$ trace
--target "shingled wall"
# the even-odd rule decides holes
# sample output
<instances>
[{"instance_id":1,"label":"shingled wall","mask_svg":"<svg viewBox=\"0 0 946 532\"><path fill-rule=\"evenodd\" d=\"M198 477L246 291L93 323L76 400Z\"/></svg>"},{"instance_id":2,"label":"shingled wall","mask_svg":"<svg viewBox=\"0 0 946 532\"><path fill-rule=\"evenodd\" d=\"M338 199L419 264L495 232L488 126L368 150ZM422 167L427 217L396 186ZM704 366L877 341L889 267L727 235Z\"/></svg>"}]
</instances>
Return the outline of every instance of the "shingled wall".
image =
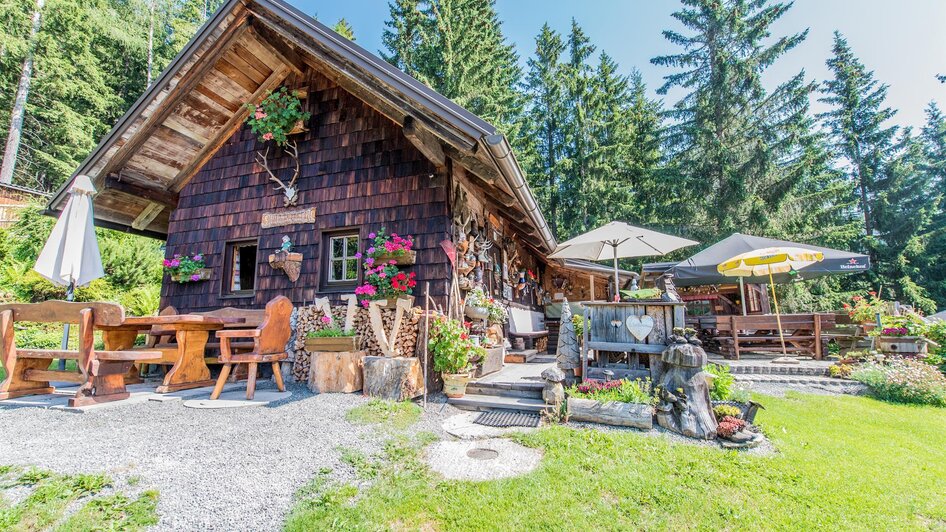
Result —
<instances>
[{"instance_id":1,"label":"shingled wall","mask_svg":"<svg viewBox=\"0 0 946 532\"><path fill-rule=\"evenodd\" d=\"M403 135L400 127L314 70L294 85L309 87L309 95L302 105L312 113L308 132L298 135L301 168L298 209L316 207L316 223L264 229L259 225L264 212L284 211L282 194L254 162L255 151L263 148L246 126L235 134L181 191L178 207L171 215L166 255L204 253L213 274L210 281L176 284L166 279L162 290L162 306L172 305L182 312L204 311L223 306L261 308L275 295L285 295L298 305L324 295L335 297L341 294L320 292L322 232L356 227L362 238L363 251L368 233L384 225L391 232L414 236L418 263L410 268L417 274L419 296L426 280L431 282L431 295L440 298L448 292L449 262L438 243L448 237L449 221L445 187L432 185L433 166ZM225 247L228 242L259 238L256 293L249 297L222 297ZM287 234L295 244L294 251L305 254L299 281L292 284L284 273L269 266L267 256L279 248L282 236ZM270 156L270 166L281 177L291 175L291 158Z\"/></svg>"}]
</instances>

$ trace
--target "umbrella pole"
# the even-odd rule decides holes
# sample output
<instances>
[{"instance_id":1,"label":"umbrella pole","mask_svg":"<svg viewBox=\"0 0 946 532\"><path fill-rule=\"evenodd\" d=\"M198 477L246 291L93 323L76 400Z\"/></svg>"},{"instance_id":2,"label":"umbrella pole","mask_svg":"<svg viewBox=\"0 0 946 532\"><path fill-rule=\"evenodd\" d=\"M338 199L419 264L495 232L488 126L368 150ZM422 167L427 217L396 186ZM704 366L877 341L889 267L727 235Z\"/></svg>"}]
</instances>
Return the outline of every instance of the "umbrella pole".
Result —
<instances>
[{"instance_id":1,"label":"umbrella pole","mask_svg":"<svg viewBox=\"0 0 946 532\"><path fill-rule=\"evenodd\" d=\"M61 349L64 351L68 349L68 343L70 331L70 324L66 323L64 326L64 331L61 345ZM70 283L67 289L66 300L70 302L74 300L75 281L70 280ZM60 371L65 371L66 361L65 359L59 359L58 367Z\"/></svg>"},{"instance_id":2,"label":"umbrella pole","mask_svg":"<svg viewBox=\"0 0 946 532\"><path fill-rule=\"evenodd\" d=\"M614 298L614 302L620 302L620 291L618 267L618 252L617 250L618 244L616 243L612 245L613 249L614 261Z\"/></svg>"},{"instance_id":3,"label":"umbrella pole","mask_svg":"<svg viewBox=\"0 0 946 532\"><path fill-rule=\"evenodd\" d=\"M780 312L776 294L775 291L771 268L771 264L768 265L768 270L770 282L770 286L775 307L781 345L783 353L783 356L787 356L787 352L784 339L784 335L780 318Z\"/></svg>"},{"instance_id":4,"label":"umbrella pole","mask_svg":"<svg viewBox=\"0 0 946 532\"><path fill-rule=\"evenodd\" d=\"M744 285L744 278L740 276L739 278L739 282L742 313L743 316L747 315L746 303Z\"/></svg>"}]
</instances>

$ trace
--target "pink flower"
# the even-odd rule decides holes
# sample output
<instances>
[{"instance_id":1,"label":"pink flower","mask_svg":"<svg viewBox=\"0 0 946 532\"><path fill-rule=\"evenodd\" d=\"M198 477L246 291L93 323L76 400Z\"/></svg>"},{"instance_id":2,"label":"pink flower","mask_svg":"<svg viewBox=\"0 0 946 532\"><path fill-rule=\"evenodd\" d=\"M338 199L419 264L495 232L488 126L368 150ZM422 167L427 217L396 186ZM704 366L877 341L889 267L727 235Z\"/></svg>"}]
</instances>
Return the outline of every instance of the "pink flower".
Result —
<instances>
[{"instance_id":1,"label":"pink flower","mask_svg":"<svg viewBox=\"0 0 946 532\"><path fill-rule=\"evenodd\" d=\"M180 266L180 260L176 259L172 259L174 260L170 261L170 267L175 268Z\"/></svg>"},{"instance_id":2,"label":"pink flower","mask_svg":"<svg viewBox=\"0 0 946 532\"><path fill-rule=\"evenodd\" d=\"M391 260L387 263L391 265L396 265L397 263L397 261L395 260Z\"/></svg>"},{"instance_id":3,"label":"pink flower","mask_svg":"<svg viewBox=\"0 0 946 532\"><path fill-rule=\"evenodd\" d=\"M273 139L273 134L269 132L266 132L262 137L263 139L267 141Z\"/></svg>"},{"instance_id":4,"label":"pink flower","mask_svg":"<svg viewBox=\"0 0 946 532\"><path fill-rule=\"evenodd\" d=\"M369 307L369 300L365 299L363 300L361 300L361 302L362 306L366 308Z\"/></svg>"},{"instance_id":5,"label":"pink flower","mask_svg":"<svg viewBox=\"0 0 946 532\"><path fill-rule=\"evenodd\" d=\"M326 315L321 317L321 320L323 324L328 324L332 322L332 318L330 318L330 317Z\"/></svg>"},{"instance_id":6,"label":"pink flower","mask_svg":"<svg viewBox=\"0 0 946 532\"><path fill-rule=\"evenodd\" d=\"M164 259L163 264L164 267L170 267L171 261L167 259Z\"/></svg>"},{"instance_id":7,"label":"pink flower","mask_svg":"<svg viewBox=\"0 0 946 532\"><path fill-rule=\"evenodd\" d=\"M260 109L262 108L257 108L256 112L255 113L255 119L259 120L264 118L268 115Z\"/></svg>"},{"instance_id":8,"label":"pink flower","mask_svg":"<svg viewBox=\"0 0 946 532\"><path fill-rule=\"evenodd\" d=\"M373 258L370 257L365 260L365 264L370 267L371 266L374 264L374 258Z\"/></svg>"},{"instance_id":9,"label":"pink flower","mask_svg":"<svg viewBox=\"0 0 946 532\"><path fill-rule=\"evenodd\" d=\"M372 246L367 249L367 253L370 254L374 254L375 252L375 248Z\"/></svg>"},{"instance_id":10,"label":"pink flower","mask_svg":"<svg viewBox=\"0 0 946 532\"><path fill-rule=\"evenodd\" d=\"M382 271L378 274L381 279L386 278L386 273L383 271Z\"/></svg>"}]
</instances>

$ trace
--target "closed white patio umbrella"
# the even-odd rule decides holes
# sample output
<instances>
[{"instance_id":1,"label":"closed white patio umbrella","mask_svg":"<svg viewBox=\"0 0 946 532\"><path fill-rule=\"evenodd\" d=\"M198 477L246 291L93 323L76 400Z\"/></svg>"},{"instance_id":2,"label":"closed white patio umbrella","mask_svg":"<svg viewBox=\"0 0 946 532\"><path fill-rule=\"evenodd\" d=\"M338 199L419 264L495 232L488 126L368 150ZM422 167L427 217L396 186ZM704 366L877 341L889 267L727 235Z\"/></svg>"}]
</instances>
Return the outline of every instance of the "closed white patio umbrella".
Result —
<instances>
[{"instance_id":1,"label":"closed white patio umbrella","mask_svg":"<svg viewBox=\"0 0 946 532\"><path fill-rule=\"evenodd\" d=\"M95 190L88 176L79 175L75 179L69 191L70 197L42 250L34 267L35 271L53 283L62 286L67 286L67 300L73 300L75 287L84 286L96 279L105 276L93 224L93 209L92 200ZM64 333L62 348L67 349L69 327L67 323ZM60 367L64 366L64 361L60 361Z\"/></svg>"},{"instance_id":2,"label":"closed white patio umbrella","mask_svg":"<svg viewBox=\"0 0 946 532\"><path fill-rule=\"evenodd\" d=\"M591 260L595 261L613 259L615 282L615 294L619 288L618 267L618 258L625 258L663 255L684 247L697 244L698 242L646 229L615 221L561 243L550 256L550 258L562 259L567 258Z\"/></svg>"}]
</instances>

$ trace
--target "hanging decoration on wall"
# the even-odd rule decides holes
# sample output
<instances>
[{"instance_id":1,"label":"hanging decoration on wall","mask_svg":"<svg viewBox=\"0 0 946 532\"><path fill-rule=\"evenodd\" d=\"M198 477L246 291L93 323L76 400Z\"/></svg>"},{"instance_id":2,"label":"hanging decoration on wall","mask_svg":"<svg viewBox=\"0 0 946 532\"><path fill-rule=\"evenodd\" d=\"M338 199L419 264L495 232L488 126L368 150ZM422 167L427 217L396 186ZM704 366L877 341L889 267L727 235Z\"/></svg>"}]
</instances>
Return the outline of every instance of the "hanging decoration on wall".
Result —
<instances>
[{"instance_id":1,"label":"hanging decoration on wall","mask_svg":"<svg viewBox=\"0 0 946 532\"><path fill-rule=\"evenodd\" d=\"M297 142L289 139L289 136L306 131L305 123L311 116L310 112L303 111L299 94L282 87L277 90L269 93L259 104L247 103L249 114L245 122L257 136L259 141L267 145L265 151L256 153L256 161L267 173L272 181L276 183L276 188L284 193L284 206L295 206L298 201L298 190L296 185L301 169ZM294 170L291 178L287 180L279 177L269 166L270 141L293 159Z\"/></svg>"},{"instance_id":2,"label":"hanging decoration on wall","mask_svg":"<svg viewBox=\"0 0 946 532\"><path fill-rule=\"evenodd\" d=\"M282 270L293 283L297 281L301 273L301 267L303 259L303 254L291 251L293 246L291 241L288 236L283 236L282 241L281 249L275 253L269 255L268 260L269 264L275 269Z\"/></svg>"}]
</instances>

